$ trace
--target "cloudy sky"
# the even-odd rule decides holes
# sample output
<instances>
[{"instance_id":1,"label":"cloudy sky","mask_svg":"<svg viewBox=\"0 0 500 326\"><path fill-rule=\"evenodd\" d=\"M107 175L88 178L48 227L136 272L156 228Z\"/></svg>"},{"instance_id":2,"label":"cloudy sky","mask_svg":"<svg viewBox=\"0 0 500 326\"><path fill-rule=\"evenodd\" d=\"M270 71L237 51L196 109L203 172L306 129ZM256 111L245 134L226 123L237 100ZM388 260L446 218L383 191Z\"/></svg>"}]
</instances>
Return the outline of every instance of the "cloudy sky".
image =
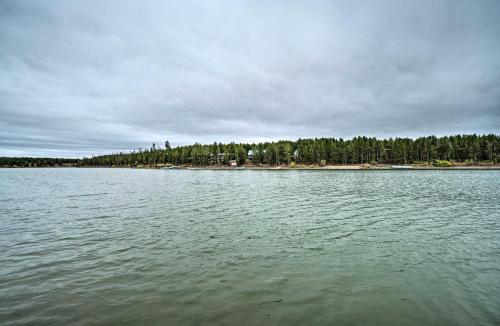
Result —
<instances>
[{"instance_id":1,"label":"cloudy sky","mask_svg":"<svg viewBox=\"0 0 500 326\"><path fill-rule=\"evenodd\" d=\"M20 155L78 157L114 151L124 151L170 140L172 145L213 142L274 140L322 136L347 138L358 135L386 137L500 132L500 0L334 1L133 1L1 0L0 5L0 155Z\"/></svg>"}]
</instances>

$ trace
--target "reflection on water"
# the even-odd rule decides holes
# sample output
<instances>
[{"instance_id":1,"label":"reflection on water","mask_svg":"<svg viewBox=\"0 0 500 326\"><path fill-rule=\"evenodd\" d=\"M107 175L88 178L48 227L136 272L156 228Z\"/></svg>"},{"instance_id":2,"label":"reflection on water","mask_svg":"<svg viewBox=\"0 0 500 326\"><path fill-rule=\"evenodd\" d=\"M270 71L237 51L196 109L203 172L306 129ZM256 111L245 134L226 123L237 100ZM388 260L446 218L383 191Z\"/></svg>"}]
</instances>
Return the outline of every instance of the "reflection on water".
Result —
<instances>
[{"instance_id":1,"label":"reflection on water","mask_svg":"<svg viewBox=\"0 0 500 326\"><path fill-rule=\"evenodd\" d=\"M500 324L500 171L212 171L101 169L0 169L0 324L103 324L114 323L182 325L215 324L239 325L422 324Z\"/></svg>"}]
</instances>

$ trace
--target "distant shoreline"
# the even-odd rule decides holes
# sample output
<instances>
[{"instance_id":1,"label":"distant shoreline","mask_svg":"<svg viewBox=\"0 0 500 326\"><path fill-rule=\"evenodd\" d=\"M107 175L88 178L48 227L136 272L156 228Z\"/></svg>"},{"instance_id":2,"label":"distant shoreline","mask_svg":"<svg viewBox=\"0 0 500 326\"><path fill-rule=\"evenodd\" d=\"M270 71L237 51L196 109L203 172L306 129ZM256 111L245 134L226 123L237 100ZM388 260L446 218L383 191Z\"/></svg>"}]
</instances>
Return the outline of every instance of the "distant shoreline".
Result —
<instances>
[{"instance_id":1,"label":"distant shoreline","mask_svg":"<svg viewBox=\"0 0 500 326\"><path fill-rule=\"evenodd\" d=\"M416 167L412 166L403 168L397 168L390 166L371 166L369 167L361 165L342 165L344 166L304 167L294 167L294 168L285 166L281 167L254 167L248 166L233 168L235 167L184 167L170 168L173 169L196 170L274 170L272 171L281 170L312 170L316 171L320 170L324 171L341 170L399 170L397 171L405 170L500 170L500 165L490 166L467 166L445 167Z\"/></svg>"},{"instance_id":2,"label":"distant shoreline","mask_svg":"<svg viewBox=\"0 0 500 326\"><path fill-rule=\"evenodd\" d=\"M500 170L500 164L490 165L476 165L444 167L411 165L379 165L357 164L353 164L349 165L306 166L297 166L293 167L287 166L240 166L236 167L226 166L147 166L48 166L32 167L10 166L1 166L0 168L9 169L50 168L103 168L118 169L122 168L127 169L153 169L176 170L222 170L226 171L257 170L269 171L290 170L315 171L354 170L362 170L364 171L371 170L412 171L419 170Z\"/></svg>"}]
</instances>

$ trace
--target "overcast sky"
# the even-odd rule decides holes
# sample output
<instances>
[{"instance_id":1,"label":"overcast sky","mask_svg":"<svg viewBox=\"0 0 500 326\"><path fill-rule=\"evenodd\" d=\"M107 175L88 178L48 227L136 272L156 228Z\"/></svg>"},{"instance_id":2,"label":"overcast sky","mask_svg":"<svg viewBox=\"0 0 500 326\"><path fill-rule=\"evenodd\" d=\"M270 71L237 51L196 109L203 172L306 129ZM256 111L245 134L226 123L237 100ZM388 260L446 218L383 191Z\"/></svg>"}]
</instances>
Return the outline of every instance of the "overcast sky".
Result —
<instances>
[{"instance_id":1,"label":"overcast sky","mask_svg":"<svg viewBox=\"0 0 500 326\"><path fill-rule=\"evenodd\" d=\"M388 137L500 132L500 0L431 1L198 1L39 1L1 0L0 5L0 155L79 157L108 152L126 151L170 140L172 145L236 141L246 142L311 137L350 137L358 135Z\"/></svg>"}]
</instances>

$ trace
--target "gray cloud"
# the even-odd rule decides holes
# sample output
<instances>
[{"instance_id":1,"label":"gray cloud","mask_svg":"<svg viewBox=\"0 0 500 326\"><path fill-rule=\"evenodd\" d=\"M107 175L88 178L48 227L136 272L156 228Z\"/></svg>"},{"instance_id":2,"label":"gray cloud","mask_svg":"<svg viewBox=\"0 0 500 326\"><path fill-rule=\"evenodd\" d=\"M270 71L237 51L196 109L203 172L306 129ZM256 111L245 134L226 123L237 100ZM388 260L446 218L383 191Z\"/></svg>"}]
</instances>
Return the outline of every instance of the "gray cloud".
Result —
<instances>
[{"instance_id":1,"label":"gray cloud","mask_svg":"<svg viewBox=\"0 0 500 326\"><path fill-rule=\"evenodd\" d=\"M0 155L80 156L115 151L125 151L168 139L175 145L197 142L230 141L252 141L319 136L348 137L363 135L383 137L435 134L500 132L500 2L496 1L293 1L247 2L225 1L174 2L162 1L6 1L0 2Z\"/></svg>"}]
</instances>

